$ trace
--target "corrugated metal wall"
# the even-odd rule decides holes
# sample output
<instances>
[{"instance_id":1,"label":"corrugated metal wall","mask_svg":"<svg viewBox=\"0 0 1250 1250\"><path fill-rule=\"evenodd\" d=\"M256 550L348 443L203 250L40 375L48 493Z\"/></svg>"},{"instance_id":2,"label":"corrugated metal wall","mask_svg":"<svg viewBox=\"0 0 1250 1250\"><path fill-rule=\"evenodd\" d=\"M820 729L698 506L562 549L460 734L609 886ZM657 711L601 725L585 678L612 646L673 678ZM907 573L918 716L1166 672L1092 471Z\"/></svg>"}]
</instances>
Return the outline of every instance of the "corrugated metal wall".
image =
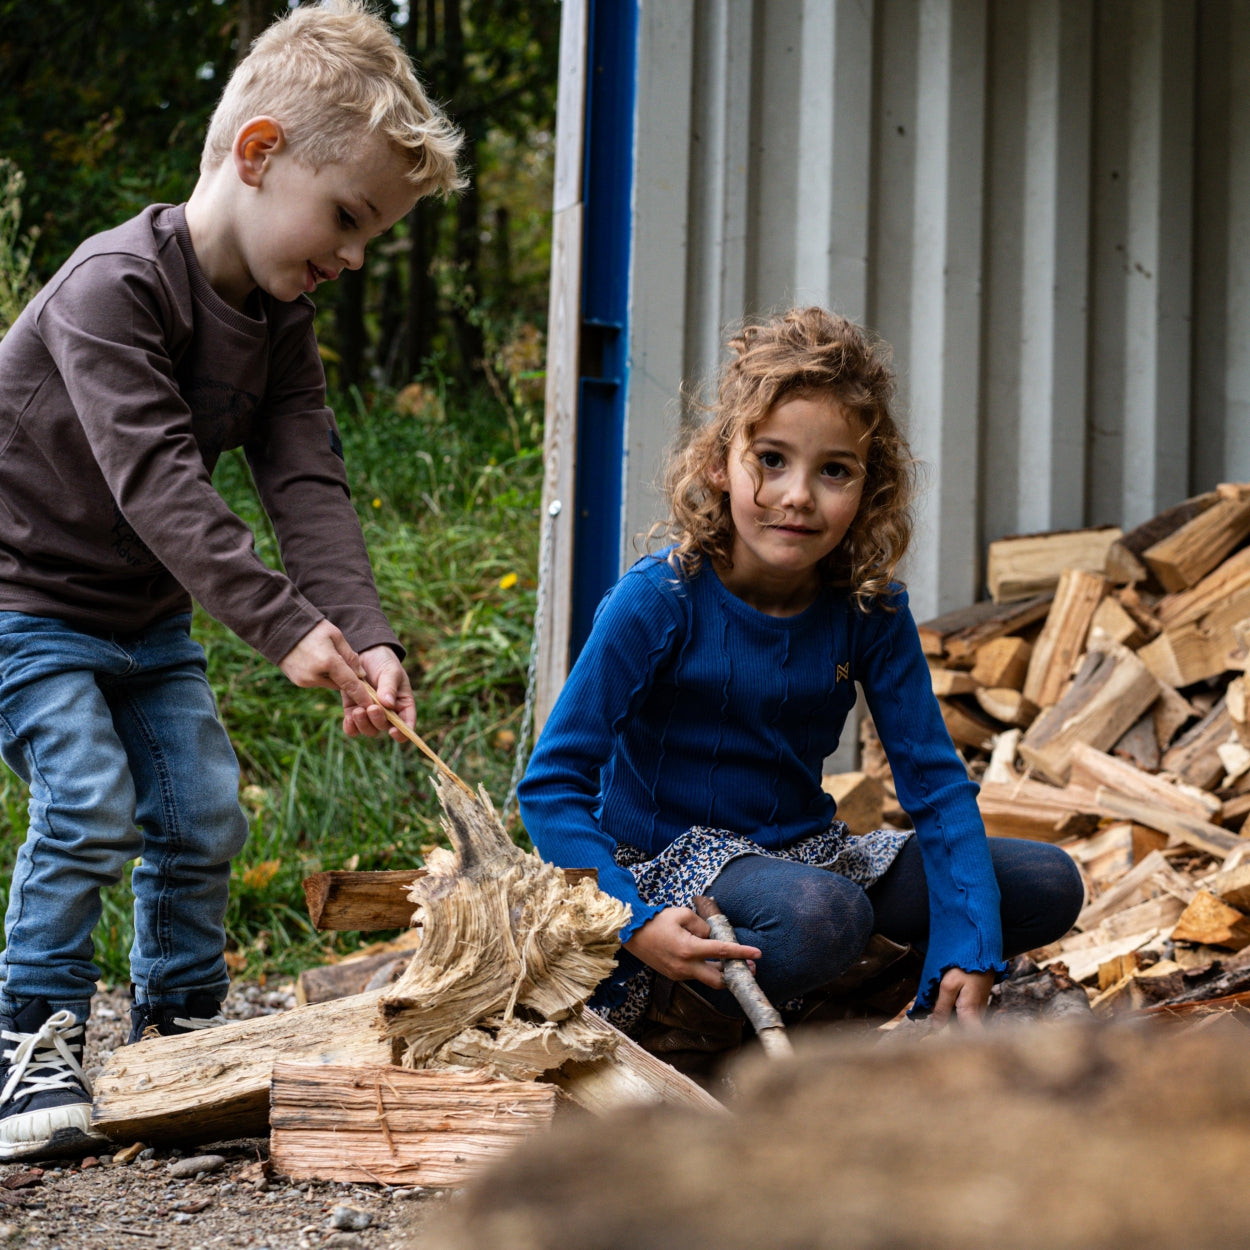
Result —
<instances>
[{"instance_id":1,"label":"corrugated metal wall","mask_svg":"<svg viewBox=\"0 0 1250 1250\"><path fill-rule=\"evenodd\" d=\"M655 471L675 433L678 386L716 366L722 325L744 314L800 302L821 302L866 322L894 344L912 449L929 467L915 550L905 571L919 617L965 605L979 596L985 543L1004 534L1105 523L1132 525L1220 480L1250 480L1250 0L640 0L622 565L656 514Z\"/></svg>"}]
</instances>

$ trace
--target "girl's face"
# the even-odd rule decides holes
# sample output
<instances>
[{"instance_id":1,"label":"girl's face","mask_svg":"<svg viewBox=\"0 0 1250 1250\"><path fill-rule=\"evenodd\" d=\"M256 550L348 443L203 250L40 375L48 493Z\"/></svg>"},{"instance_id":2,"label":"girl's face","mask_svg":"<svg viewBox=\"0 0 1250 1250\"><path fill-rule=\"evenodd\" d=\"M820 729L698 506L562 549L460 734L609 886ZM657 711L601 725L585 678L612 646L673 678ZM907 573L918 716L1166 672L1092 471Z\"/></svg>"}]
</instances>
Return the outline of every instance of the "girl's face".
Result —
<instances>
[{"instance_id":1,"label":"girl's face","mask_svg":"<svg viewBox=\"0 0 1250 1250\"><path fill-rule=\"evenodd\" d=\"M814 395L786 399L774 406L748 443L740 439L731 447L727 463L710 474L713 485L728 492L733 526L732 569L717 569L730 591L761 610L777 616L799 612L813 601L820 585L819 563L840 544L858 511L864 484L869 439L860 420L830 396Z\"/></svg>"}]
</instances>

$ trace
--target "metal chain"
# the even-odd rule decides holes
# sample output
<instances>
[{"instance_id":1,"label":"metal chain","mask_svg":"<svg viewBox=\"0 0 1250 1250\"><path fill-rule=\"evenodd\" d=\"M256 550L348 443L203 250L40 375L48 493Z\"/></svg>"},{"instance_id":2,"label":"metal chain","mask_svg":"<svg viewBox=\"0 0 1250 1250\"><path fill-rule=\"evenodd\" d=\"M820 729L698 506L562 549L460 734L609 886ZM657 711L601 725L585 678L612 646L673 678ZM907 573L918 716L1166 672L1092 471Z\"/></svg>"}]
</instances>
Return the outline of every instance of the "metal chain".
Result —
<instances>
[{"instance_id":1,"label":"metal chain","mask_svg":"<svg viewBox=\"0 0 1250 1250\"><path fill-rule=\"evenodd\" d=\"M523 777L530 749L538 660L541 647L541 637L545 621L545 608L548 592L554 546L555 523L562 509L561 501L553 500L546 510L540 544L538 577L525 700L509 788L502 810L502 820L506 828L520 781Z\"/></svg>"}]
</instances>

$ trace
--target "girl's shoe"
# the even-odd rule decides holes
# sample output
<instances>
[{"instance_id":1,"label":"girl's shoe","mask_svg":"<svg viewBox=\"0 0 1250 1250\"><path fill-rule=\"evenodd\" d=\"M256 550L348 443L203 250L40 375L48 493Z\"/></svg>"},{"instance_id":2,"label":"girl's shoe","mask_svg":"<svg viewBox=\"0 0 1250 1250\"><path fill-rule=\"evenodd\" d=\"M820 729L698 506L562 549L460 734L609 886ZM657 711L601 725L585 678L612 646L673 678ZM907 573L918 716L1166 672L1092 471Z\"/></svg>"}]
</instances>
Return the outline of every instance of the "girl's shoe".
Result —
<instances>
[{"instance_id":1,"label":"girl's shoe","mask_svg":"<svg viewBox=\"0 0 1250 1250\"><path fill-rule=\"evenodd\" d=\"M14 1016L0 1016L0 1162L84 1154L106 1139L91 1130L92 1087L82 1068L84 1027L69 1010L53 1011L47 1002L38 998L27 1003Z\"/></svg>"}]
</instances>

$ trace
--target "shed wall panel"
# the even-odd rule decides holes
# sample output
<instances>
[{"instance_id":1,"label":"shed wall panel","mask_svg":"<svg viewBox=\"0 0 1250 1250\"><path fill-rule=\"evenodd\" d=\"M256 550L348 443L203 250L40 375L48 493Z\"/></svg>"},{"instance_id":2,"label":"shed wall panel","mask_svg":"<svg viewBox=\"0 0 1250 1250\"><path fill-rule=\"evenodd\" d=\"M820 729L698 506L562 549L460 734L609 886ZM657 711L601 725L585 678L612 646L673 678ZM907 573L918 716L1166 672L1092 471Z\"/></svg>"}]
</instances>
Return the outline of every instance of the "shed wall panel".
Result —
<instances>
[{"instance_id":1,"label":"shed wall panel","mask_svg":"<svg viewBox=\"0 0 1250 1250\"><path fill-rule=\"evenodd\" d=\"M652 486L680 419L676 400L683 382L702 380L721 358L724 325L796 302L820 302L863 320L894 345L905 425L928 472L913 553L904 569L919 616L962 605L980 594L986 543L1009 533L1107 523L1130 525L1220 480L1250 479L1250 0L710 0L640 0L640 42L623 567L662 506Z\"/></svg>"}]
</instances>

